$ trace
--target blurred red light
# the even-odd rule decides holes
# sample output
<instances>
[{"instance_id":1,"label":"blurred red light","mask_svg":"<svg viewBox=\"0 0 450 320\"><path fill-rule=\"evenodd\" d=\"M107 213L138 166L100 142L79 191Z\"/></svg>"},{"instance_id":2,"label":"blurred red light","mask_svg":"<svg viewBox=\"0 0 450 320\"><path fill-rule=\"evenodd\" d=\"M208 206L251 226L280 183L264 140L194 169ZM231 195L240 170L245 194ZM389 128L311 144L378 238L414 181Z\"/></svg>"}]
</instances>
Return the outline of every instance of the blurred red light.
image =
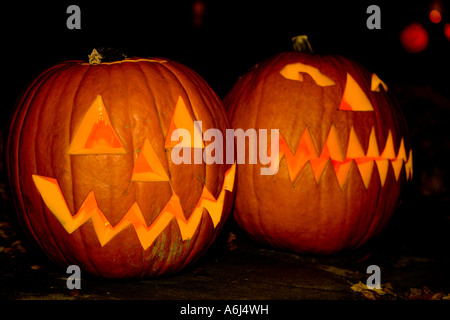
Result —
<instances>
[{"instance_id":1,"label":"blurred red light","mask_svg":"<svg viewBox=\"0 0 450 320\"><path fill-rule=\"evenodd\" d=\"M450 23L446 23L444 26L444 33L448 41L450 41Z\"/></svg>"},{"instance_id":2,"label":"blurred red light","mask_svg":"<svg viewBox=\"0 0 450 320\"><path fill-rule=\"evenodd\" d=\"M206 6L203 0L196 0L192 5L193 22L196 27L200 27L203 25L204 21L204 17L206 9Z\"/></svg>"},{"instance_id":3,"label":"blurred red light","mask_svg":"<svg viewBox=\"0 0 450 320\"><path fill-rule=\"evenodd\" d=\"M428 33L423 26L419 23L412 23L405 27L401 32L400 36L400 40L404 48L408 52L413 53L417 53L422 51L428 46L429 38Z\"/></svg>"},{"instance_id":4,"label":"blurred red light","mask_svg":"<svg viewBox=\"0 0 450 320\"><path fill-rule=\"evenodd\" d=\"M429 19L432 21L430 22L436 23L436 24L440 22L442 18L440 11L436 9L432 9L429 14Z\"/></svg>"}]
</instances>

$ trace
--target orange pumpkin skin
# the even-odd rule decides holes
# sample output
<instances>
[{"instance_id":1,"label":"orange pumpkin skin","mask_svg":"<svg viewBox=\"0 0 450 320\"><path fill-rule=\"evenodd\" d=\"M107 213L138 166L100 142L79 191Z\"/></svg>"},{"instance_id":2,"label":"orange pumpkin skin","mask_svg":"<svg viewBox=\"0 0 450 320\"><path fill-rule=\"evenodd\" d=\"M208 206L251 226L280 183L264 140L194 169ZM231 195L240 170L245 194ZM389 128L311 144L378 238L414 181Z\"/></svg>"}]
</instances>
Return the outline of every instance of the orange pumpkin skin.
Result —
<instances>
[{"instance_id":1,"label":"orange pumpkin skin","mask_svg":"<svg viewBox=\"0 0 450 320\"><path fill-rule=\"evenodd\" d=\"M220 100L202 78L189 68L175 62L162 59L135 59L92 65L77 60L58 64L39 75L19 99L11 122L7 146L7 164L10 183L14 194L18 217L25 230L52 260L65 267L72 264L80 266L81 270L97 276L120 278L157 276L177 271L199 258L214 240L229 215L234 192L223 189L225 175L231 164L174 164L171 160L171 150L164 147L177 99L183 99L193 120L202 120L203 129L216 128L225 132L229 125ZM215 227L207 210L200 211L199 225L188 239L182 239L177 221L169 216L166 224L153 242L144 249L139 240L136 229L132 223L127 222L122 230L101 244L92 219L87 220L70 234L46 205L33 180L33 175L56 179L71 215L75 216L92 191L98 207L106 218L105 228L118 225L134 204L138 204L147 227L158 219L172 195L177 194L186 220L192 215L205 187L216 200L223 190L224 197L220 221ZM100 95L112 125L127 154L68 154L69 146L89 107ZM150 142L170 181L131 181L133 167L146 139ZM104 231L100 225L100 233Z\"/></svg>"},{"instance_id":2,"label":"orange pumpkin skin","mask_svg":"<svg viewBox=\"0 0 450 320\"><path fill-rule=\"evenodd\" d=\"M336 130L338 146L349 171L337 180L336 167L345 163L330 158L313 170L312 164L316 159L305 161L305 165L297 167L291 164L292 178L284 155L281 159L278 172L274 175L260 175L261 164L238 164L234 216L239 226L257 241L283 249L299 253L330 254L359 247L378 234L385 228L398 205L402 189L408 179L412 179L412 154L406 124L400 109L389 92L377 85L375 91L371 91L371 73L363 67L346 58L338 56L322 56L296 52L286 52L275 56L254 67L239 79L224 101L232 127L236 129L278 129L292 155L299 155L305 159L309 157L301 147L301 137L305 129L309 132L318 156L326 160L331 146L326 143L333 125ZM352 129L356 134L365 155L377 153L373 145L369 149L369 141L374 133L380 155L385 148L390 133L392 144L387 147L395 150L397 176L391 161L378 158L347 158L346 154ZM347 82L347 72L365 93L374 111L361 111L339 110ZM296 81L281 74L286 65L302 64L297 74L291 72L290 77L301 77ZM362 178L357 162L361 164L372 162L372 171L366 178L367 188ZM329 79L315 79L311 66ZM378 165L387 169L386 173L380 175ZM406 156L402 153L397 157L400 149L404 149ZM382 186L380 177L386 175ZM351 101L353 97L349 94L346 99ZM283 147L280 141L280 153Z\"/></svg>"}]
</instances>

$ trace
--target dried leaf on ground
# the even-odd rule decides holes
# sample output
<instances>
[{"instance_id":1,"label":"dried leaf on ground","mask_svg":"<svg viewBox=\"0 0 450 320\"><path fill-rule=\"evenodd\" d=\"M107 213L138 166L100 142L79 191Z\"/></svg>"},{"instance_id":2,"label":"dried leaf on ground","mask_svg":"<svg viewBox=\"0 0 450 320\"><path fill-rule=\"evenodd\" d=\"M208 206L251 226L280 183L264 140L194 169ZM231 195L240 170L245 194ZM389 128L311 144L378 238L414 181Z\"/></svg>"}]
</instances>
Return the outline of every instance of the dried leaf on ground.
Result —
<instances>
[{"instance_id":1,"label":"dried leaf on ground","mask_svg":"<svg viewBox=\"0 0 450 320\"><path fill-rule=\"evenodd\" d=\"M409 300L449 300L450 298L450 294L446 294L445 296L443 292L434 292L431 290L426 286L425 285L422 289L414 288L410 288L410 291L404 296Z\"/></svg>"},{"instance_id":2,"label":"dried leaf on ground","mask_svg":"<svg viewBox=\"0 0 450 320\"><path fill-rule=\"evenodd\" d=\"M396 297L396 295L393 291L393 289L390 283L387 283L383 285L381 285L381 289L369 289L366 284L365 284L360 281L359 282L355 284L349 283L353 285L349 288L355 292L357 292L361 293L364 298L372 300L377 300L381 299L382 296L389 295Z\"/></svg>"}]
</instances>

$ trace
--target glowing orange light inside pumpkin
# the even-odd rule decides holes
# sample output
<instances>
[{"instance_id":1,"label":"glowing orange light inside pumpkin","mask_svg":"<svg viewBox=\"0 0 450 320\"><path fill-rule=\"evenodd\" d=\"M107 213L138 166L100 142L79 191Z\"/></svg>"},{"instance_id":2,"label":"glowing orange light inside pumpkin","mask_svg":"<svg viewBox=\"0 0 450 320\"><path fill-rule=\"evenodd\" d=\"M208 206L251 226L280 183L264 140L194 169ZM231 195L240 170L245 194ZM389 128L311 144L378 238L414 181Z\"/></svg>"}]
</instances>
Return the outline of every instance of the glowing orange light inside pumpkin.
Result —
<instances>
[{"instance_id":1,"label":"glowing orange light inside pumpkin","mask_svg":"<svg viewBox=\"0 0 450 320\"><path fill-rule=\"evenodd\" d=\"M69 149L68 153L73 155L78 154L125 154L127 153L117 133L113 128L107 111L104 105L102 97L99 94L92 103L79 127L76 131Z\"/></svg>"},{"instance_id":2,"label":"glowing orange light inside pumpkin","mask_svg":"<svg viewBox=\"0 0 450 320\"><path fill-rule=\"evenodd\" d=\"M404 140L402 139L397 153L395 152L392 134L390 130L387 138L383 152L380 153L374 127L371 132L367 152L364 151L353 127L351 128L346 152L343 151L344 144L339 139L336 126L332 125L325 143L321 152L318 152L310 133L307 127L303 133L295 153L293 153L282 135L279 136L279 162L284 156L291 181L294 181L308 162L311 166L315 179L319 184L320 178L326 167L330 159L334 168L339 185L343 188L348 178L353 161L356 165L367 190L369 186L374 166L376 166L378 170L381 186L384 186L387 177L389 162L394 172L396 181L398 180L403 166L404 166L408 181L412 178L413 171L412 164L412 150L407 154L405 147Z\"/></svg>"},{"instance_id":3,"label":"glowing orange light inside pumpkin","mask_svg":"<svg viewBox=\"0 0 450 320\"><path fill-rule=\"evenodd\" d=\"M412 53L417 53L422 51L428 46L429 38L428 33L423 26L419 23L412 23L403 29L400 35L400 39L403 46L406 51Z\"/></svg>"},{"instance_id":4,"label":"glowing orange light inside pumpkin","mask_svg":"<svg viewBox=\"0 0 450 320\"><path fill-rule=\"evenodd\" d=\"M222 215L224 204L226 191L232 191L234 185L234 181L236 165L233 165L226 173L222 188L218 197L216 199L204 186L202 194L190 217L186 219L178 196L173 194L166 205L159 214L155 221L148 225L139 206L136 202L132 205L120 222L113 227L99 207L93 191L89 193L78 212L74 215L71 213L57 180L52 178L36 175L32 176L35 184L44 201L49 209L63 226L69 234L71 234L89 220L91 220L96 234L102 247L129 225L133 226L144 250L148 248L164 230L170 222L174 219L178 225L183 240L189 239L193 236L199 225L204 209L208 211L215 229L220 220Z\"/></svg>"},{"instance_id":5,"label":"glowing orange light inside pumpkin","mask_svg":"<svg viewBox=\"0 0 450 320\"><path fill-rule=\"evenodd\" d=\"M135 166L133 170L132 177L131 181L170 181L163 166L159 160L157 155L150 143L148 139L146 139L142 148L136 160Z\"/></svg>"},{"instance_id":6,"label":"glowing orange light inside pumpkin","mask_svg":"<svg viewBox=\"0 0 450 320\"><path fill-rule=\"evenodd\" d=\"M429 16L430 21L437 24L438 23L441 21L442 17L440 11L436 9L434 9L430 11Z\"/></svg>"},{"instance_id":7,"label":"glowing orange light inside pumpkin","mask_svg":"<svg viewBox=\"0 0 450 320\"><path fill-rule=\"evenodd\" d=\"M112 129L111 126L107 125L104 120L100 120L92 126L92 130L88 138L84 147L87 149L97 148L121 148L122 146L120 142L117 138Z\"/></svg>"}]
</instances>

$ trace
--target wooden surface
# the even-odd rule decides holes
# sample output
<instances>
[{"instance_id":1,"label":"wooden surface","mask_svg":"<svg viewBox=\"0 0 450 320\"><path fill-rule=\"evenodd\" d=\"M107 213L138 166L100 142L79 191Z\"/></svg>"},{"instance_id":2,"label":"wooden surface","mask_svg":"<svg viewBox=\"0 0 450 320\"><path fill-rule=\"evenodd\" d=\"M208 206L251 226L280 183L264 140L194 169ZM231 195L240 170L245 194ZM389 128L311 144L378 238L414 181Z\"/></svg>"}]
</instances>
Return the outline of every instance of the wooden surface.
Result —
<instances>
[{"instance_id":1,"label":"wooden surface","mask_svg":"<svg viewBox=\"0 0 450 320\"><path fill-rule=\"evenodd\" d=\"M450 291L449 266L449 238L450 222L440 214L423 221L420 214L415 214L410 206L403 206L385 234L375 242L357 251L330 257L306 256L283 252L255 244L243 234L231 220L220 237L203 258L191 267L177 274L160 278L129 281L118 281L98 279L81 274L81 290L69 290L66 286L67 275L64 270L55 268L43 255L25 240L12 222L3 213L0 228L1 241L0 264L0 299L76 299L99 300L110 299L217 300L281 300L350 300L373 299L381 300L410 299L448 299ZM368 277L365 270L373 263L381 268L382 293L369 290L361 292L354 286L360 282L365 284Z\"/></svg>"}]
</instances>

